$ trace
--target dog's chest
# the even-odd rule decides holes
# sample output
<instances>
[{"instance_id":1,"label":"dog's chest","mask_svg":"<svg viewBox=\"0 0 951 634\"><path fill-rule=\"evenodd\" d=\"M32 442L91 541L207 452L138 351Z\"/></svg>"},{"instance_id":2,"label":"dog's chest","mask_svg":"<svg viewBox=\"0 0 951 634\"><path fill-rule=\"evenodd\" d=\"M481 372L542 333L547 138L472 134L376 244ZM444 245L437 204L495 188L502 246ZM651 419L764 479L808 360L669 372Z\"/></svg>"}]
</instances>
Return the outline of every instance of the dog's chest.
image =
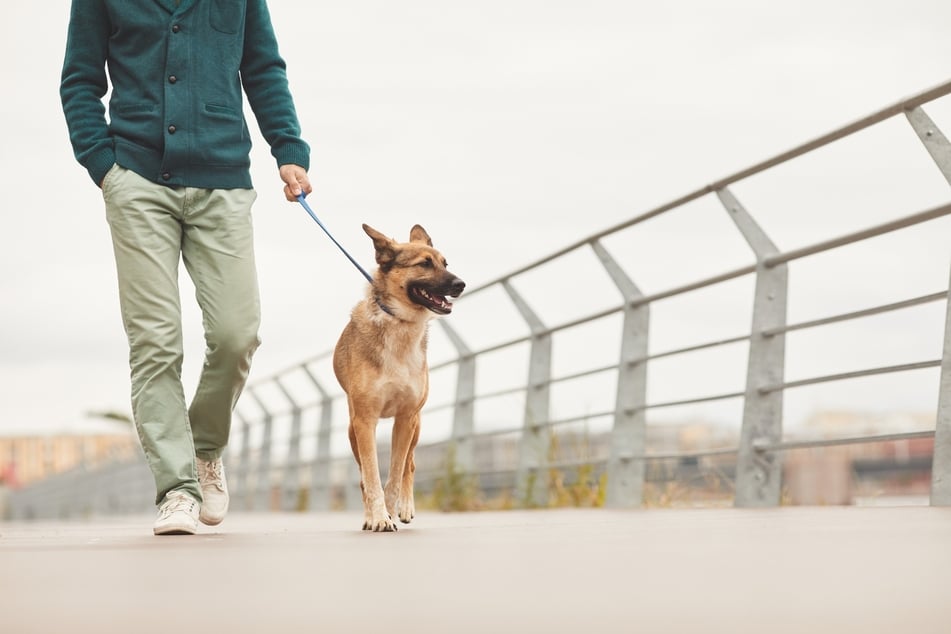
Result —
<instances>
[{"instance_id":1,"label":"dog's chest","mask_svg":"<svg viewBox=\"0 0 951 634\"><path fill-rule=\"evenodd\" d=\"M379 377L378 389L383 399L385 410L404 407L408 403L418 403L424 396L427 383L425 350L419 345L408 346L400 345L395 342L388 342L384 346L384 353L381 359L381 371Z\"/></svg>"},{"instance_id":2,"label":"dog's chest","mask_svg":"<svg viewBox=\"0 0 951 634\"><path fill-rule=\"evenodd\" d=\"M393 349L383 356L382 362L383 368L382 376L390 383L411 387L423 383L423 373L426 372L425 353L417 347L406 349Z\"/></svg>"}]
</instances>

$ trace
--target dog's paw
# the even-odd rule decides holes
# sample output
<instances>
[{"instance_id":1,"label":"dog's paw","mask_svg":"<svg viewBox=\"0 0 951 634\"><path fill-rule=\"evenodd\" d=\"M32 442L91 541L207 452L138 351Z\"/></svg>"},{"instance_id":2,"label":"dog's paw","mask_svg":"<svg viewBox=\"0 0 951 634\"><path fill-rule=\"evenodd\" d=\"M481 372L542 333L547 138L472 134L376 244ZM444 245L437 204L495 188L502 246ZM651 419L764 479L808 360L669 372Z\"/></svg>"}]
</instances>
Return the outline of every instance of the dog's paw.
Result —
<instances>
[{"instance_id":1,"label":"dog's paw","mask_svg":"<svg viewBox=\"0 0 951 634\"><path fill-rule=\"evenodd\" d=\"M400 504L399 519L403 524L408 524L415 518L415 509L413 499L402 500Z\"/></svg>"},{"instance_id":2,"label":"dog's paw","mask_svg":"<svg viewBox=\"0 0 951 634\"><path fill-rule=\"evenodd\" d=\"M376 532L397 532L397 527L389 515L384 515L386 516L372 518L364 521L363 530L366 530Z\"/></svg>"}]
</instances>

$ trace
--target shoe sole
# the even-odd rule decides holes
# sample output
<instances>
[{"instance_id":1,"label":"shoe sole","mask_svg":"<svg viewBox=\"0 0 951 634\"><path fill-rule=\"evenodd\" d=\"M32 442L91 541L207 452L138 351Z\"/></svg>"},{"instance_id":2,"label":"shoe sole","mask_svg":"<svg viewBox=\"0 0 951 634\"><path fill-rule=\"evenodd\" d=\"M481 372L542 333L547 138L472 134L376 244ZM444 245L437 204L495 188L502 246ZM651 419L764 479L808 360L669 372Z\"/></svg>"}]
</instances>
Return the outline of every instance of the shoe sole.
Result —
<instances>
[{"instance_id":1,"label":"shoe sole","mask_svg":"<svg viewBox=\"0 0 951 634\"><path fill-rule=\"evenodd\" d=\"M154 527L153 531L154 535L158 536L171 535L193 535L197 532L196 528L180 526L175 526L171 527L167 527L159 529Z\"/></svg>"},{"instance_id":2,"label":"shoe sole","mask_svg":"<svg viewBox=\"0 0 951 634\"><path fill-rule=\"evenodd\" d=\"M160 530L151 531L157 535L194 535L196 531L189 528L164 528Z\"/></svg>"},{"instance_id":3,"label":"shoe sole","mask_svg":"<svg viewBox=\"0 0 951 634\"><path fill-rule=\"evenodd\" d=\"M200 515L199 520L204 524L208 526L217 526L223 521L224 517L216 518L205 517Z\"/></svg>"}]
</instances>

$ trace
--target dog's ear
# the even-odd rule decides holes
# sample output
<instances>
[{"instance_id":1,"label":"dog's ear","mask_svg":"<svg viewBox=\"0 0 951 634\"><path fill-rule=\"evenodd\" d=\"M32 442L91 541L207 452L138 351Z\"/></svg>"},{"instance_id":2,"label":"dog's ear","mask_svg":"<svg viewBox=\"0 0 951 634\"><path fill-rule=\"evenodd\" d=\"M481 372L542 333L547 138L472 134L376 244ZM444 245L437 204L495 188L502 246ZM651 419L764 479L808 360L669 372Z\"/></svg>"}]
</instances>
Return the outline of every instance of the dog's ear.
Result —
<instances>
[{"instance_id":1,"label":"dog's ear","mask_svg":"<svg viewBox=\"0 0 951 634\"><path fill-rule=\"evenodd\" d=\"M362 226L366 234L372 239L375 250L376 262L381 268L386 269L392 265L396 257L397 251L395 242L386 236L364 223Z\"/></svg>"},{"instance_id":2,"label":"dog's ear","mask_svg":"<svg viewBox=\"0 0 951 634\"><path fill-rule=\"evenodd\" d=\"M432 240L424 228L421 225L415 224L411 230L410 235L410 242L421 242L426 244L431 247L433 246Z\"/></svg>"}]
</instances>

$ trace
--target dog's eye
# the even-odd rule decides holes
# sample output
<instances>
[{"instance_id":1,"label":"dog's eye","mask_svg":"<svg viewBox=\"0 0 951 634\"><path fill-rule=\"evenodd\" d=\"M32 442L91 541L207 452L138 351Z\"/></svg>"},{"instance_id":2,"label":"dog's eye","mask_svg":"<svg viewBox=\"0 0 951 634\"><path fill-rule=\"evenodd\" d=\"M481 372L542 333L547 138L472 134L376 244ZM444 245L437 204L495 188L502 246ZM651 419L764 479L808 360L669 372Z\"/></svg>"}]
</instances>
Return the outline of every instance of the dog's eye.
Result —
<instances>
[{"instance_id":1,"label":"dog's eye","mask_svg":"<svg viewBox=\"0 0 951 634\"><path fill-rule=\"evenodd\" d=\"M433 263L431 259L427 258L427 259L420 262L419 262L417 266L424 268L429 269L433 268Z\"/></svg>"}]
</instances>

